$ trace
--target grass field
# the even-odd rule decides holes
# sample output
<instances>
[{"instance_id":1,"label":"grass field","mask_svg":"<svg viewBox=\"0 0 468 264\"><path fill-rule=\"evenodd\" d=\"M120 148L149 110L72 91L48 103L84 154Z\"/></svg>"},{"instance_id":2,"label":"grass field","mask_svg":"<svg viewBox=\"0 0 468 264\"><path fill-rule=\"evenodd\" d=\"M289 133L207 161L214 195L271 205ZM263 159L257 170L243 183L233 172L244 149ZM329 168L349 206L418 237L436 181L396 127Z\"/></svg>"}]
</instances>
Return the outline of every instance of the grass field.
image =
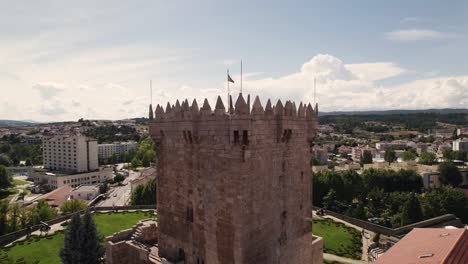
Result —
<instances>
[{"instance_id":1,"label":"grass field","mask_svg":"<svg viewBox=\"0 0 468 264\"><path fill-rule=\"evenodd\" d=\"M26 263L37 263L36 260L40 263L52 264L55 263L60 264L59 251L63 244L64 236L63 231L44 238L35 237L31 238L26 241L18 243L12 247L2 249L0 255L1 256L6 254L10 258L16 260L23 258ZM153 216L143 212L130 212L126 213L97 213L93 215L99 232L104 236L108 236L118 231L130 228L140 220L152 217ZM2 263L1 258L0 263Z\"/></svg>"},{"instance_id":2,"label":"grass field","mask_svg":"<svg viewBox=\"0 0 468 264\"><path fill-rule=\"evenodd\" d=\"M324 252L336 255L354 259L360 259L362 252L362 243L361 234L356 230L354 228L348 227L343 224L335 222L331 220L318 220L314 219L313 224L313 234L322 237L324 241Z\"/></svg>"},{"instance_id":3,"label":"grass field","mask_svg":"<svg viewBox=\"0 0 468 264\"><path fill-rule=\"evenodd\" d=\"M15 186L20 185L29 184L30 182L18 179L14 179L13 182L14 180L14 184Z\"/></svg>"}]
</instances>

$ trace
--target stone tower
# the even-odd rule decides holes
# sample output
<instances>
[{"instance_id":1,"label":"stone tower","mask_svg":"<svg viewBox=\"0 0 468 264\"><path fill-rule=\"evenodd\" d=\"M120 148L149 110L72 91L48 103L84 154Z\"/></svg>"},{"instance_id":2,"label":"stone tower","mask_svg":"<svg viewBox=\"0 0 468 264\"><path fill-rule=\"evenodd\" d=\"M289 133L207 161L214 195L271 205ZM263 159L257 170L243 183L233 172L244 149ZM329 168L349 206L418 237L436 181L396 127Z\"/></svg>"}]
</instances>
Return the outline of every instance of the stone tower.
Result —
<instances>
[{"instance_id":1,"label":"stone tower","mask_svg":"<svg viewBox=\"0 0 468 264\"><path fill-rule=\"evenodd\" d=\"M247 100L240 94L233 108L231 97L227 111L219 96L213 111L206 98L200 110L196 100L190 106L187 100L172 105L168 104L165 111L158 105L150 125L151 136L159 144L158 179L158 244L160 256L174 262L183 260L189 264L242 264L312 263L311 183L310 148L316 132L317 114L311 105L296 104L288 101L284 104L280 101L274 106L268 101L264 109L257 96L250 108L250 95Z\"/></svg>"}]
</instances>

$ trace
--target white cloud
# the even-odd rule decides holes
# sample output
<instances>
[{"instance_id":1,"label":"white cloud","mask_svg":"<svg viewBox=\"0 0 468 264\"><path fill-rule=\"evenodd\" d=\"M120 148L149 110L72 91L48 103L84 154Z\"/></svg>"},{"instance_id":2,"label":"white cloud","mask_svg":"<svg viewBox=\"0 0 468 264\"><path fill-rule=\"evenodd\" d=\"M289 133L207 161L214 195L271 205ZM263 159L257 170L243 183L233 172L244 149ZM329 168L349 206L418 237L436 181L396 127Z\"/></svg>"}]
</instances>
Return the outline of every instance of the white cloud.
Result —
<instances>
[{"instance_id":1,"label":"white cloud","mask_svg":"<svg viewBox=\"0 0 468 264\"><path fill-rule=\"evenodd\" d=\"M406 29L402 30L399 30L388 32L385 35L387 39L394 41L400 41L404 42L411 41L434 40L446 38L451 36L450 34L444 33L438 31L427 29Z\"/></svg>"},{"instance_id":2,"label":"white cloud","mask_svg":"<svg viewBox=\"0 0 468 264\"><path fill-rule=\"evenodd\" d=\"M313 85L313 77L320 76L317 80L317 101L320 105L320 109L327 111L347 110L396 109L403 109L444 108L449 107L468 108L468 76L454 76L424 79L401 84L384 86L376 82L381 80L399 76L407 71L394 63L388 62L382 62L351 64L346 64L334 56L328 55L317 55L303 65L298 72L276 78L266 78L259 80L246 80L244 86L247 93L262 95L263 101L270 97L274 102L279 98L284 100L289 99L306 102L313 102L314 98Z\"/></svg>"}]
</instances>

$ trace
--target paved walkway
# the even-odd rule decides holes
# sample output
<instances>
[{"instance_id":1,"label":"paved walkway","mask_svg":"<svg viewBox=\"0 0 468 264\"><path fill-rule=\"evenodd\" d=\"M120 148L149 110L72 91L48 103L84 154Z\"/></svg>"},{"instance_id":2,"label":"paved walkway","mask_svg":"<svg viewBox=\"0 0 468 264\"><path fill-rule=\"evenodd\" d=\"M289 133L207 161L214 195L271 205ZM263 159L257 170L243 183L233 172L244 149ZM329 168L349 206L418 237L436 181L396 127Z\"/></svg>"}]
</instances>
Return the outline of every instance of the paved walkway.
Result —
<instances>
[{"instance_id":1,"label":"paved walkway","mask_svg":"<svg viewBox=\"0 0 468 264\"><path fill-rule=\"evenodd\" d=\"M323 258L326 260L330 261L334 261L347 264L366 264L369 262L361 260L356 260L342 257L326 253L323 253Z\"/></svg>"}]
</instances>

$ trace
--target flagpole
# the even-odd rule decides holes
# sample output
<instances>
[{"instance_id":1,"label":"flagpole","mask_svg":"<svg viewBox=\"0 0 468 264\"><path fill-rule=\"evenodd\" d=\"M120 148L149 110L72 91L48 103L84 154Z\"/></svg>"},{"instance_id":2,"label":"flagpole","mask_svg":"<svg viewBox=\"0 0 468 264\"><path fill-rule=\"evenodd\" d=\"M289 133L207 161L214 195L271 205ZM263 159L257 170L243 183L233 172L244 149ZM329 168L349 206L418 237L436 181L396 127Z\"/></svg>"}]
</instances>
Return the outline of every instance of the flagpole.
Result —
<instances>
[{"instance_id":1,"label":"flagpole","mask_svg":"<svg viewBox=\"0 0 468 264\"><path fill-rule=\"evenodd\" d=\"M242 88L243 90L242 81L242 59L241 61L241 80L240 84L241 88L240 86L241 94L243 92Z\"/></svg>"},{"instance_id":2,"label":"flagpole","mask_svg":"<svg viewBox=\"0 0 468 264\"><path fill-rule=\"evenodd\" d=\"M152 106L152 98L153 100L152 93L152 80L150 80L150 103Z\"/></svg>"},{"instance_id":3,"label":"flagpole","mask_svg":"<svg viewBox=\"0 0 468 264\"><path fill-rule=\"evenodd\" d=\"M227 68L227 74L226 78L227 82L227 104L229 105L230 94L229 85L229 71Z\"/></svg>"}]
</instances>

